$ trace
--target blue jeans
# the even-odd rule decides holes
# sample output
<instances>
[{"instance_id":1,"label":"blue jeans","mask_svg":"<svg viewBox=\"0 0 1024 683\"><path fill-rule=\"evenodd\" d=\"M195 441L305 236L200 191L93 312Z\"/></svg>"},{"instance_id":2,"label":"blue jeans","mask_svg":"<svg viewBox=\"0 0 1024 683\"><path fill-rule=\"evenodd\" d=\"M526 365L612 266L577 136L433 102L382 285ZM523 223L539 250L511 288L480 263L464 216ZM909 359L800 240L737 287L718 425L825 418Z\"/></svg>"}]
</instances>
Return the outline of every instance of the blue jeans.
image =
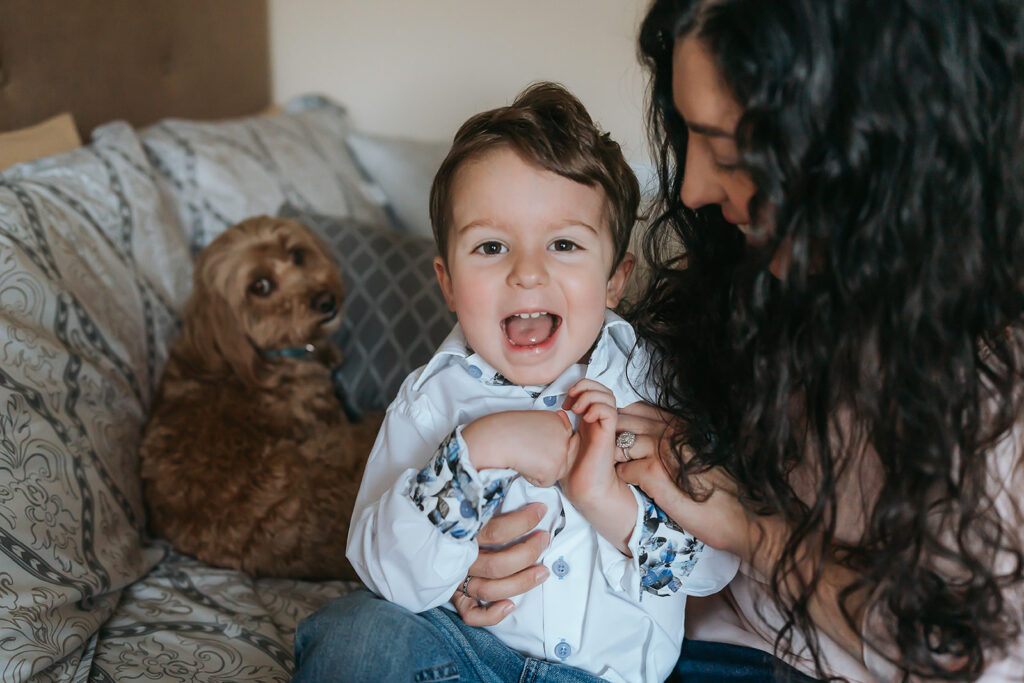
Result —
<instances>
[{"instance_id":1,"label":"blue jeans","mask_svg":"<svg viewBox=\"0 0 1024 683\"><path fill-rule=\"evenodd\" d=\"M359 590L335 600L299 624L295 640L295 675L292 683L325 683L336 681L495 682L597 683L602 680L583 671L566 665L530 658L510 649L488 631L465 625L457 615L439 607L417 615L363 590ZM686 641L680 662L669 680L767 682L787 679L783 677L776 678L775 658L759 651L731 645ZM810 680L797 674L793 681Z\"/></svg>"}]
</instances>

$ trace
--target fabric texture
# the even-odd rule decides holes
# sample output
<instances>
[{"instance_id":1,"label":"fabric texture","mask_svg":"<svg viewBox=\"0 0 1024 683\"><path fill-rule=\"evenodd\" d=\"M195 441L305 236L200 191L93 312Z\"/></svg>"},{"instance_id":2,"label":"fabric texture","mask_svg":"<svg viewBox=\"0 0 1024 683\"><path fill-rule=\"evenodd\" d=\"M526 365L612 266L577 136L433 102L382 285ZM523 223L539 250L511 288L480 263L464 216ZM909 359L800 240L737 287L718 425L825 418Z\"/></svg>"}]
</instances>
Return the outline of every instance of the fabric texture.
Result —
<instances>
[{"instance_id":1,"label":"fabric texture","mask_svg":"<svg viewBox=\"0 0 1024 683\"><path fill-rule=\"evenodd\" d=\"M405 232L431 238L433 233L429 213L429 196L434 177L451 145L446 141L424 141L398 137L378 136L354 132L346 139L360 167L369 179L381 188L399 228Z\"/></svg>"},{"instance_id":2,"label":"fabric texture","mask_svg":"<svg viewBox=\"0 0 1024 683\"><path fill-rule=\"evenodd\" d=\"M73 679L88 672L97 630L115 610L122 590L145 574L161 558L162 550L144 544L145 518L135 452L142 424L172 337L178 332L177 309L185 298L189 259L182 233L165 227L173 224L134 132L124 124L108 127L101 142L57 157L12 167L0 177L0 538L0 679L19 681L33 675L54 679Z\"/></svg>"},{"instance_id":3,"label":"fabric texture","mask_svg":"<svg viewBox=\"0 0 1024 683\"><path fill-rule=\"evenodd\" d=\"M345 143L350 125L345 109L321 97L307 97L291 101L284 112L218 122L166 119L140 132L140 140L155 171L158 183L185 228L193 251L198 251L229 226L254 215L272 214L286 201L302 209L380 223L388 220L381 195L364 180Z\"/></svg>"},{"instance_id":4,"label":"fabric texture","mask_svg":"<svg viewBox=\"0 0 1024 683\"><path fill-rule=\"evenodd\" d=\"M369 224L347 217L327 216L303 211L290 204L278 210L279 215L299 220L324 238L338 262L346 290L341 327L333 336L342 353L342 365L333 375L340 394L352 412L381 411L387 408L407 375L428 360L454 324L456 316L447 308L433 269L434 243L430 239L398 233L382 224Z\"/></svg>"},{"instance_id":5,"label":"fabric texture","mask_svg":"<svg viewBox=\"0 0 1024 683\"><path fill-rule=\"evenodd\" d=\"M395 681L487 683L525 682L542 683L599 683L604 680L574 667L525 656L507 646L487 630L468 626L455 614L443 608L436 608L418 615L381 599L364 590L358 590L331 603L302 623L295 641L297 670L294 683L330 683L374 681Z\"/></svg>"},{"instance_id":6,"label":"fabric texture","mask_svg":"<svg viewBox=\"0 0 1024 683\"><path fill-rule=\"evenodd\" d=\"M111 124L100 131L96 142L67 154L16 166L0 174L0 681L288 681L292 671L292 635L299 620L355 586L340 582L313 583L253 578L241 572L207 567L148 538L136 453L139 436L170 344L180 329L178 312L191 288L191 265L187 238L163 197L135 132L125 124Z\"/></svg>"},{"instance_id":7,"label":"fabric texture","mask_svg":"<svg viewBox=\"0 0 1024 683\"><path fill-rule=\"evenodd\" d=\"M559 411L570 388L585 377L607 386L620 409L651 395L645 382L647 357L628 322L607 310L604 325L587 364L574 364L547 386L522 386L510 383L468 346L458 324L430 361L407 379L389 410L367 464L350 527L346 554L364 583L377 594L417 614L446 604L477 556L476 530L496 511L517 509L531 502L543 502L547 511L537 527L549 533L552 540L539 559L552 573L541 587L512 599L517 606L508 619L488 629L511 648L530 657L572 665L613 681L660 681L673 667L683 636L685 597L720 590L734 575L739 561L729 554L702 547L696 565L680 566L678 591L663 597L641 590L648 567L638 564L646 507L638 493L629 557L600 535L557 487L537 488L508 468L475 469L459 428L494 412L521 410Z\"/></svg>"},{"instance_id":8,"label":"fabric texture","mask_svg":"<svg viewBox=\"0 0 1024 683\"><path fill-rule=\"evenodd\" d=\"M358 585L353 582L332 581L319 583L281 579L254 579L243 572L209 567L191 558L171 552L152 572L126 589L116 610L98 633L90 680L103 681L149 680L182 683L220 683L231 681L288 682L293 672L293 638L299 621Z\"/></svg>"}]
</instances>

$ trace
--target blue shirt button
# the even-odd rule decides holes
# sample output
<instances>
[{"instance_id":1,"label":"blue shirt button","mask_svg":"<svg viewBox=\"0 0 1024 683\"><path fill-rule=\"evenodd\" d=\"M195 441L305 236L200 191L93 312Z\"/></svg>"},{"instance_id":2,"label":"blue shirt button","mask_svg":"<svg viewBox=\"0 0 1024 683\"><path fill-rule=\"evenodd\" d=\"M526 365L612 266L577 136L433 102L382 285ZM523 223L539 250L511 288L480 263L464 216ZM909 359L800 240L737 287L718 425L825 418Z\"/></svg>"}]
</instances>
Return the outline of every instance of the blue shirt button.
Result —
<instances>
[{"instance_id":1,"label":"blue shirt button","mask_svg":"<svg viewBox=\"0 0 1024 683\"><path fill-rule=\"evenodd\" d=\"M474 505L468 500L464 499L460 505L460 513L463 518L476 518L476 509Z\"/></svg>"},{"instance_id":2,"label":"blue shirt button","mask_svg":"<svg viewBox=\"0 0 1024 683\"><path fill-rule=\"evenodd\" d=\"M554 653L559 659L564 660L568 658L572 650L571 646L563 639L554 647Z\"/></svg>"},{"instance_id":3,"label":"blue shirt button","mask_svg":"<svg viewBox=\"0 0 1024 683\"><path fill-rule=\"evenodd\" d=\"M564 557L559 557L552 565L551 569L556 576L560 579L564 578L569 572L569 564L564 559Z\"/></svg>"},{"instance_id":4,"label":"blue shirt button","mask_svg":"<svg viewBox=\"0 0 1024 683\"><path fill-rule=\"evenodd\" d=\"M474 365L470 365L467 369L468 374L474 378L479 378L483 375L481 368Z\"/></svg>"},{"instance_id":5,"label":"blue shirt button","mask_svg":"<svg viewBox=\"0 0 1024 683\"><path fill-rule=\"evenodd\" d=\"M543 401L546 406L551 407L555 405L557 401L557 396L548 396L544 397Z\"/></svg>"}]
</instances>

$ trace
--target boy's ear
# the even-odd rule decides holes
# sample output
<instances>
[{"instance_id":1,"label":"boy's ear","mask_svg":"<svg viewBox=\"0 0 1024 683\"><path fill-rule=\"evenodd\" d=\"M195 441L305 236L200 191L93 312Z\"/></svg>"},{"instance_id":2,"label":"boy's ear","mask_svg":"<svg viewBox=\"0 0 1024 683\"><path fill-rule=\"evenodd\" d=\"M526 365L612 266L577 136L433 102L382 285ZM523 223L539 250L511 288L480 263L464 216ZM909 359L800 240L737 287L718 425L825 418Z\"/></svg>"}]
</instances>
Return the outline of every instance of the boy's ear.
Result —
<instances>
[{"instance_id":1,"label":"boy's ear","mask_svg":"<svg viewBox=\"0 0 1024 683\"><path fill-rule=\"evenodd\" d=\"M450 275L446 265L440 256L435 256L433 263L436 275L442 292L449 310L455 312L453 288Z\"/></svg>"},{"instance_id":2,"label":"boy's ear","mask_svg":"<svg viewBox=\"0 0 1024 683\"><path fill-rule=\"evenodd\" d=\"M635 258L632 253L627 252L618 265L609 280L607 285L606 308L614 309L619 303L635 265Z\"/></svg>"}]
</instances>

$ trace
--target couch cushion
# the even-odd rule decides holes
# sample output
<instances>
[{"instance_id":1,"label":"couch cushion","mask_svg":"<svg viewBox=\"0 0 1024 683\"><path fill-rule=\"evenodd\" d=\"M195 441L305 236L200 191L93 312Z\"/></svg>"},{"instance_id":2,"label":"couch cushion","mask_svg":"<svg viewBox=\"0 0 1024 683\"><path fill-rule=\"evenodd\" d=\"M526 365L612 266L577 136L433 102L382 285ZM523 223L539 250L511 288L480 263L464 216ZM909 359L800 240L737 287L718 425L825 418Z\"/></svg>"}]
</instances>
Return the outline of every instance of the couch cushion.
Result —
<instances>
[{"instance_id":1,"label":"couch cushion","mask_svg":"<svg viewBox=\"0 0 1024 683\"><path fill-rule=\"evenodd\" d=\"M187 293L189 262L184 237L162 199L136 135L127 125L111 125L97 143L60 156L13 167L0 176L0 554L0 679L18 681L50 669L43 677L71 678L76 670L88 670L90 638L113 611L123 588L142 576L159 560L162 550L143 546L145 519L135 452L145 413L178 323L176 311Z\"/></svg>"},{"instance_id":2,"label":"couch cushion","mask_svg":"<svg viewBox=\"0 0 1024 683\"><path fill-rule=\"evenodd\" d=\"M292 101L283 113L212 122L166 119L142 131L139 136L157 174L157 179L186 229L193 251L198 251L227 227L253 215L271 214L285 201L306 210L377 222L388 220L379 190L364 180L345 143L350 126L345 109L322 98L308 97Z\"/></svg>"},{"instance_id":3,"label":"couch cushion","mask_svg":"<svg viewBox=\"0 0 1024 683\"><path fill-rule=\"evenodd\" d=\"M369 178L381 188L400 228L406 232L431 238L433 235L429 212L429 196L434 177L449 150L450 143L443 141L427 141L385 136L376 136L356 132L349 135L348 142L360 167Z\"/></svg>"},{"instance_id":4,"label":"couch cushion","mask_svg":"<svg viewBox=\"0 0 1024 683\"><path fill-rule=\"evenodd\" d=\"M387 225L372 225L348 218L325 216L302 211L287 205L280 209L280 215L296 219L313 229L326 240L338 262L346 289L342 323L334 338L342 351L342 364L333 377L349 411L355 413L386 409L397 393L406 376L428 360L450 331L456 320L446 305L433 268L434 244L432 239L396 232Z\"/></svg>"},{"instance_id":5,"label":"couch cushion","mask_svg":"<svg viewBox=\"0 0 1024 683\"><path fill-rule=\"evenodd\" d=\"M316 583L281 579L253 579L242 572L208 567L191 558L173 553L151 573L125 591L116 612L101 629L92 668L93 681L149 680L190 682L259 681L289 681L292 672L294 635L298 622L331 600L352 590L357 583L334 581Z\"/></svg>"}]
</instances>

